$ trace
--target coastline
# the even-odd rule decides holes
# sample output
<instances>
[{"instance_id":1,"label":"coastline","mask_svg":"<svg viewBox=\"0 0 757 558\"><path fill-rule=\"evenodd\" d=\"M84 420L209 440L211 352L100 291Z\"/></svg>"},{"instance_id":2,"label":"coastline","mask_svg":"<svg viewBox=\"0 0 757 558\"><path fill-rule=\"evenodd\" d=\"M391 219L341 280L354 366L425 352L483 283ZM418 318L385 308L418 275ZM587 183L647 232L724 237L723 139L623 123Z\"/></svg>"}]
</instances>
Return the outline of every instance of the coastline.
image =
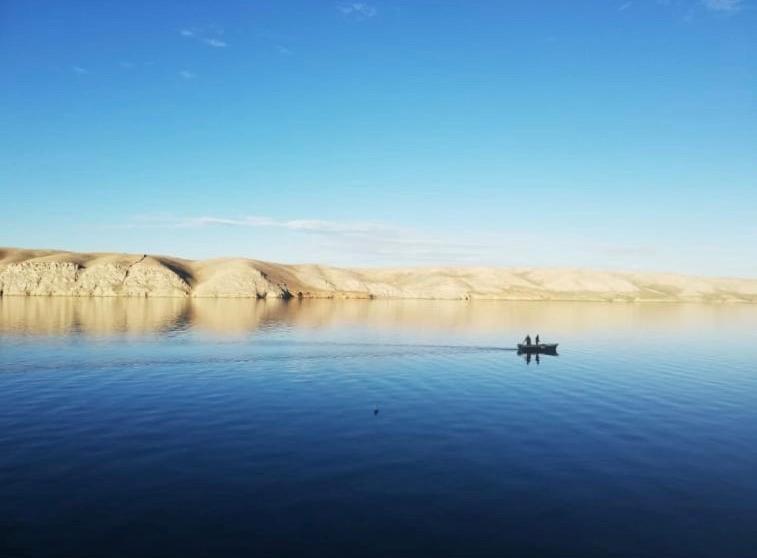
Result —
<instances>
[{"instance_id":1,"label":"coastline","mask_svg":"<svg viewBox=\"0 0 757 558\"><path fill-rule=\"evenodd\" d=\"M0 247L0 296L126 297L197 298L448 300L604 302L669 302L757 303L757 279L699 277L668 273L604 271L582 269L450 267L353 269L308 264L302 265L279 264L244 258L227 258L197 261L145 254L81 253L53 250L31 250Z\"/></svg>"}]
</instances>

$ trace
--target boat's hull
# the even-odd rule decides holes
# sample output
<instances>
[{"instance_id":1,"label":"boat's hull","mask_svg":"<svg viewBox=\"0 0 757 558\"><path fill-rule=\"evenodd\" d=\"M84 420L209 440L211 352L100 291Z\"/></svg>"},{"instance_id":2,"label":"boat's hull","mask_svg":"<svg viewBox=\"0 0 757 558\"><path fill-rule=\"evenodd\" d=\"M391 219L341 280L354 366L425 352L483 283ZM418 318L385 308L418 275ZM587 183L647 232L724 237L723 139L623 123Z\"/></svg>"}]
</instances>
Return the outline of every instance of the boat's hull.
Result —
<instances>
[{"instance_id":1,"label":"boat's hull","mask_svg":"<svg viewBox=\"0 0 757 558\"><path fill-rule=\"evenodd\" d=\"M558 344L545 344L518 344L517 347L519 353L555 353L557 349Z\"/></svg>"}]
</instances>

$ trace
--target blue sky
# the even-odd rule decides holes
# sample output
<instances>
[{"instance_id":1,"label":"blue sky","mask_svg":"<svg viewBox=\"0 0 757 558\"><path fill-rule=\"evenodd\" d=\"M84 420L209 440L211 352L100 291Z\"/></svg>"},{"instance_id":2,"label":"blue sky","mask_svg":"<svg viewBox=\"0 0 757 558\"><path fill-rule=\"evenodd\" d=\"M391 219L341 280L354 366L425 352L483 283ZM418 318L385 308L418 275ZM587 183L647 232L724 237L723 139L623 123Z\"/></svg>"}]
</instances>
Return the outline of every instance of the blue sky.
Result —
<instances>
[{"instance_id":1,"label":"blue sky","mask_svg":"<svg viewBox=\"0 0 757 558\"><path fill-rule=\"evenodd\" d=\"M172 1L50 2L4 0L0 5L0 245L92 251L152 252L195 258L241 256L284 262L315 262L339 265L528 265L676 271L712 275L757 276L757 3L750 0L657 0L544 2L422 1L341 2L237 0L213 2Z\"/></svg>"}]
</instances>

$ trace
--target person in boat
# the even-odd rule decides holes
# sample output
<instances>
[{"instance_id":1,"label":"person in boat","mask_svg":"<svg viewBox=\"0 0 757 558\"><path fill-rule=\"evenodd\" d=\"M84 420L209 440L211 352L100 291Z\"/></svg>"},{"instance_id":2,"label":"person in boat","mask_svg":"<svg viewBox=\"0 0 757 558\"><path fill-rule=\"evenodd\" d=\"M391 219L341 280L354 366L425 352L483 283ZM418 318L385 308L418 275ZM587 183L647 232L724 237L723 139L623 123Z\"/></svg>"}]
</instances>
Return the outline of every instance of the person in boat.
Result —
<instances>
[{"instance_id":1,"label":"person in boat","mask_svg":"<svg viewBox=\"0 0 757 558\"><path fill-rule=\"evenodd\" d=\"M525 345L531 346L529 345L533 344L531 343L531 339L530 334L527 334L524 341Z\"/></svg>"},{"instance_id":2,"label":"person in boat","mask_svg":"<svg viewBox=\"0 0 757 558\"><path fill-rule=\"evenodd\" d=\"M540 341L539 334L537 334L535 338L535 344L538 345L539 345Z\"/></svg>"}]
</instances>

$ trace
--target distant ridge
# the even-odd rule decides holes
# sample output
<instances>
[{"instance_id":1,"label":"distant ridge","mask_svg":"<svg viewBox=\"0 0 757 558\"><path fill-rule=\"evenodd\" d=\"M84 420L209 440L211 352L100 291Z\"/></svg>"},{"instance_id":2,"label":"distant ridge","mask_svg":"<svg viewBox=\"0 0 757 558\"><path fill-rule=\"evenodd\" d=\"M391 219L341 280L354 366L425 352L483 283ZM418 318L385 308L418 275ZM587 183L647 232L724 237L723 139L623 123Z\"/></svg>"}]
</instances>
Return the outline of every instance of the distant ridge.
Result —
<instances>
[{"instance_id":1,"label":"distant ridge","mask_svg":"<svg viewBox=\"0 0 757 558\"><path fill-rule=\"evenodd\" d=\"M197 261L143 254L81 253L61 251L0 248L0 296L215 297L266 298L378 298L472 300L537 300L655 302L757 302L757 279L706 278L667 273L644 273L567 269L525 268L451 267L363 269L340 268L312 265L286 265L241 258L228 258Z\"/></svg>"}]
</instances>

